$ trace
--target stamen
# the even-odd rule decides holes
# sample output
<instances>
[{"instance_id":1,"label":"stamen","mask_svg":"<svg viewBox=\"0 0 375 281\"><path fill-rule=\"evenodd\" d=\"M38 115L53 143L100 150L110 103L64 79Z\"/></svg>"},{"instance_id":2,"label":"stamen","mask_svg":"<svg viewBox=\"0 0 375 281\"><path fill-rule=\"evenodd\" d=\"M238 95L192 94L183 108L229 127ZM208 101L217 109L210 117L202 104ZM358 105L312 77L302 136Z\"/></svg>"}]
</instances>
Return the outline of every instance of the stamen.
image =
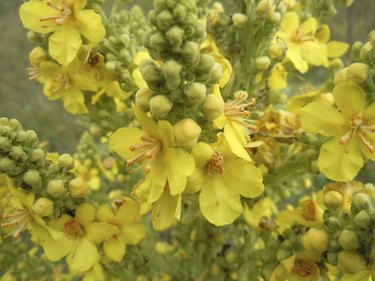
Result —
<instances>
[{"instance_id":1,"label":"stamen","mask_svg":"<svg viewBox=\"0 0 375 281\"><path fill-rule=\"evenodd\" d=\"M17 239L24 232L27 227L28 224L31 220L31 216L28 210L24 209L15 209L13 213L7 214L3 214L3 218L8 219L10 219L6 222L1 224L1 227L5 228L8 227L15 227L15 229L14 229L7 234L6 233L6 237L11 236L11 235Z\"/></svg>"},{"instance_id":2,"label":"stamen","mask_svg":"<svg viewBox=\"0 0 375 281\"><path fill-rule=\"evenodd\" d=\"M223 166L224 160L223 156L218 153L219 152L214 152L214 153L208 165L209 172L213 172L215 171L220 174L223 174L224 172L224 168Z\"/></svg>"},{"instance_id":3,"label":"stamen","mask_svg":"<svg viewBox=\"0 0 375 281\"><path fill-rule=\"evenodd\" d=\"M30 67L26 69L28 70L27 71L29 76L29 80L37 79L41 74L41 72L39 68L35 67Z\"/></svg>"},{"instance_id":4,"label":"stamen","mask_svg":"<svg viewBox=\"0 0 375 281\"><path fill-rule=\"evenodd\" d=\"M370 152L371 153L373 153L375 151L375 147L369 142L361 132L358 132L358 135L361 141L366 147Z\"/></svg>"}]
</instances>

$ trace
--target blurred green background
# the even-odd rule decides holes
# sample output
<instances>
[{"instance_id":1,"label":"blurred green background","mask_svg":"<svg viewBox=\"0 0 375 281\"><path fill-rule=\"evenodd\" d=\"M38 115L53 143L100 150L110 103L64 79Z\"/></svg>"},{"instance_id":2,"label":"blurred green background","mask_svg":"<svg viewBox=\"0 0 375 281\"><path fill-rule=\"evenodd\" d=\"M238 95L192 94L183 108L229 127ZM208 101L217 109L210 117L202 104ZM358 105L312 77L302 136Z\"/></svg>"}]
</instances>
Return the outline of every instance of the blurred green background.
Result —
<instances>
[{"instance_id":1,"label":"blurred green background","mask_svg":"<svg viewBox=\"0 0 375 281\"><path fill-rule=\"evenodd\" d=\"M50 149L62 152L73 152L82 131L81 120L67 113L60 102L49 102L42 93L41 85L35 81L28 81L27 71L28 63L28 53L34 47L26 38L27 31L23 28L18 16L18 8L24 2L20 0L0 0L0 116L20 119L26 129L35 129L42 140L50 141ZM329 21L332 31L332 38L349 42L353 42L357 40L364 41L367 35L375 26L375 19L373 15L375 8L375 0L356 0L352 7L348 9L340 9L338 14ZM152 0L133 1L147 9L151 8ZM225 4L232 1L220 1Z\"/></svg>"}]
</instances>

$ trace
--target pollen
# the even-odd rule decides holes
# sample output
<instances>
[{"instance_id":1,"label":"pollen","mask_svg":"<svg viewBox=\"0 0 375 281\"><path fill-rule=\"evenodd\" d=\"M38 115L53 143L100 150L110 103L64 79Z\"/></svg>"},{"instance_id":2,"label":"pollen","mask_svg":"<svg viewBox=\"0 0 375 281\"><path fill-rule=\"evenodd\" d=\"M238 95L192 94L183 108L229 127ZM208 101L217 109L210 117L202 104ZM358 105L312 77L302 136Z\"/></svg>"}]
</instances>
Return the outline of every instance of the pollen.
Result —
<instances>
[{"instance_id":1,"label":"pollen","mask_svg":"<svg viewBox=\"0 0 375 281\"><path fill-rule=\"evenodd\" d=\"M208 165L209 172L215 172L215 171L220 174L222 174L224 173L224 169L223 164L224 164L224 160L223 156L218 153L219 152L214 152L210 161Z\"/></svg>"}]
</instances>

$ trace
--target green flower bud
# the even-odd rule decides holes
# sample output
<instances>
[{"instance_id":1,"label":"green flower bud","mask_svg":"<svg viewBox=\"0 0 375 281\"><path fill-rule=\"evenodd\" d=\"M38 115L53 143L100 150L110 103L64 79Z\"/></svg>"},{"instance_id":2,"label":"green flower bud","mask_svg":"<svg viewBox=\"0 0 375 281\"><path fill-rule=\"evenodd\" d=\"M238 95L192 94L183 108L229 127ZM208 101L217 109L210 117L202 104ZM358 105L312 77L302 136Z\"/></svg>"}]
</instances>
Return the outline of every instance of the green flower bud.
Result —
<instances>
[{"instance_id":1,"label":"green flower bud","mask_svg":"<svg viewBox=\"0 0 375 281\"><path fill-rule=\"evenodd\" d=\"M198 140L199 136L201 132L201 129L199 125L197 125L195 121L189 118L185 118L176 123L173 127L175 139L178 145L179 145L186 148L191 149L195 146Z\"/></svg>"},{"instance_id":2,"label":"green flower bud","mask_svg":"<svg viewBox=\"0 0 375 281\"><path fill-rule=\"evenodd\" d=\"M330 217L325 221L325 225L330 229L328 230L335 231L340 227L340 223L336 217Z\"/></svg>"},{"instance_id":3,"label":"green flower bud","mask_svg":"<svg viewBox=\"0 0 375 281\"><path fill-rule=\"evenodd\" d=\"M58 159L59 164L62 165L65 169L69 170L73 168L74 168L74 163L75 161L73 157L69 154L62 154Z\"/></svg>"},{"instance_id":4,"label":"green flower bud","mask_svg":"<svg viewBox=\"0 0 375 281\"><path fill-rule=\"evenodd\" d=\"M179 28L178 26L173 26L173 27L169 29L166 33L166 37L173 50L179 50L181 47L184 37L184 30Z\"/></svg>"},{"instance_id":5,"label":"green flower bud","mask_svg":"<svg viewBox=\"0 0 375 281\"><path fill-rule=\"evenodd\" d=\"M259 57L255 59L256 64L258 69L260 70L264 70L268 69L271 63L271 62L270 58L266 56L261 56L263 57Z\"/></svg>"},{"instance_id":6,"label":"green flower bud","mask_svg":"<svg viewBox=\"0 0 375 281\"><path fill-rule=\"evenodd\" d=\"M364 45L363 45L360 51L360 55L359 55L361 59L361 60L366 61L369 59L369 55L371 51L372 53L373 48L372 44L369 42L368 42Z\"/></svg>"},{"instance_id":7,"label":"green flower bud","mask_svg":"<svg viewBox=\"0 0 375 281\"><path fill-rule=\"evenodd\" d=\"M38 142L38 137L35 131L31 130L27 130L26 133L27 135L27 139L29 143L34 144Z\"/></svg>"},{"instance_id":8,"label":"green flower bud","mask_svg":"<svg viewBox=\"0 0 375 281\"><path fill-rule=\"evenodd\" d=\"M161 72L158 66L154 64L151 60L142 60L141 64L140 65L140 70L143 78L151 89L156 88L156 87L163 79Z\"/></svg>"},{"instance_id":9,"label":"green flower bud","mask_svg":"<svg viewBox=\"0 0 375 281\"><path fill-rule=\"evenodd\" d=\"M328 251L327 258L328 262L333 265L336 265L338 261L338 255L337 253L329 252Z\"/></svg>"},{"instance_id":10,"label":"green flower bud","mask_svg":"<svg viewBox=\"0 0 375 281\"><path fill-rule=\"evenodd\" d=\"M358 236L356 232L351 230L346 230L346 229L342 231L339 237L339 244L346 250L355 250L359 248L359 241Z\"/></svg>"},{"instance_id":11,"label":"green flower bud","mask_svg":"<svg viewBox=\"0 0 375 281\"><path fill-rule=\"evenodd\" d=\"M180 64L173 60L168 60L162 67L162 72L167 84L168 88L169 89L173 89L171 90L178 88L182 80L181 81L180 73L182 69L182 67Z\"/></svg>"},{"instance_id":12,"label":"green flower bud","mask_svg":"<svg viewBox=\"0 0 375 281\"><path fill-rule=\"evenodd\" d=\"M277 24L281 22L282 16L280 12L274 12L270 19L271 22L275 24Z\"/></svg>"},{"instance_id":13,"label":"green flower bud","mask_svg":"<svg viewBox=\"0 0 375 281\"><path fill-rule=\"evenodd\" d=\"M33 187L38 187L42 184L42 180L39 171L33 169L29 169L23 176L23 181L29 185Z\"/></svg>"},{"instance_id":14,"label":"green flower bud","mask_svg":"<svg viewBox=\"0 0 375 281\"><path fill-rule=\"evenodd\" d=\"M339 253L338 258L338 269L344 273L347 273L354 274L360 271L362 271L366 269L366 262L362 255L359 252L355 251L343 251Z\"/></svg>"},{"instance_id":15,"label":"green flower bud","mask_svg":"<svg viewBox=\"0 0 375 281\"><path fill-rule=\"evenodd\" d=\"M201 83L193 83L188 85L187 85L184 90L184 92L188 99L191 104L199 104L203 101L206 96L206 94L207 90L205 85Z\"/></svg>"},{"instance_id":16,"label":"green flower bud","mask_svg":"<svg viewBox=\"0 0 375 281\"><path fill-rule=\"evenodd\" d=\"M215 84L219 83L223 75L223 70L220 64L219 63L215 63L209 76L206 82L208 84Z\"/></svg>"},{"instance_id":17,"label":"green flower bud","mask_svg":"<svg viewBox=\"0 0 375 281\"><path fill-rule=\"evenodd\" d=\"M167 42L163 34L159 32L158 32L151 35L149 41L149 46L153 49L158 50L156 51L162 52L166 49L167 45Z\"/></svg>"},{"instance_id":18,"label":"green flower bud","mask_svg":"<svg viewBox=\"0 0 375 281\"><path fill-rule=\"evenodd\" d=\"M353 197L352 201L352 205L358 210L368 209L371 205L371 201L368 195L363 193L356 193Z\"/></svg>"},{"instance_id":19,"label":"green flower bud","mask_svg":"<svg viewBox=\"0 0 375 281\"><path fill-rule=\"evenodd\" d=\"M176 19L177 18L181 20L184 20L187 15L187 11L186 7L181 4L178 4L174 7L173 11L173 15Z\"/></svg>"},{"instance_id":20,"label":"green flower bud","mask_svg":"<svg viewBox=\"0 0 375 281\"><path fill-rule=\"evenodd\" d=\"M16 168L16 162L7 157L5 157L0 159L0 172L6 172L8 173Z\"/></svg>"},{"instance_id":21,"label":"green flower bud","mask_svg":"<svg viewBox=\"0 0 375 281\"><path fill-rule=\"evenodd\" d=\"M181 54L184 61L187 65L192 65L196 63L199 60L200 56L200 47L198 43L191 41L189 41L185 43L182 49Z\"/></svg>"},{"instance_id":22,"label":"green flower bud","mask_svg":"<svg viewBox=\"0 0 375 281\"><path fill-rule=\"evenodd\" d=\"M47 193L56 198L62 197L63 196L65 192L65 189L64 182L60 179L56 180L51 180L47 185Z\"/></svg>"},{"instance_id":23,"label":"green flower bud","mask_svg":"<svg viewBox=\"0 0 375 281\"><path fill-rule=\"evenodd\" d=\"M339 58L335 58L331 60L330 63L329 68L334 70L343 68L344 64L342 60Z\"/></svg>"},{"instance_id":24,"label":"green flower bud","mask_svg":"<svg viewBox=\"0 0 375 281\"><path fill-rule=\"evenodd\" d=\"M219 97L213 94L208 94L210 95L207 95L203 102L202 109L203 113L205 116L207 120L211 121L217 118L224 113L224 101Z\"/></svg>"},{"instance_id":25,"label":"green flower bud","mask_svg":"<svg viewBox=\"0 0 375 281\"><path fill-rule=\"evenodd\" d=\"M135 97L135 103L138 108L145 112L149 111L150 107L150 100L154 95L154 93L148 88L142 88L137 91Z\"/></svg>"},{"instance_id":26,"label":"green flower bud","mask_svg":"<svg viewBox=\"0 0 375 281\"><path fill-rule=\"evenodd\" d=\"M88 185L82 178L78 177L69 182L69 192L72 197L77 198L82 198L87 196L90 190L90 188Z\"/></svg>"},{"instance_id":27,"label":"green flower bud","mask_svg":"<svg viewBox=\"0 0 375 281\"><path fill-rule=\"evenodd\" d=\"M52 201L47 198L41 197L33 204L32 209L35 214L41 217L47 216L51 216L53 213L53 208L54 204L53 201Z\"/></svg>"},{"instance_id":28,"label":"green flower bud","mask_svg":"<svg viewBox=\"0 0 375 281\"><path fill-rule=\"evenodd\" d=\"M285 51L282 45L278 43L276 43L269 46L268 51L269 56L273 59L277 59L281 57L285 52Z\"/></svg>"},{"instance_id":29,"label":"green flower bud","mask_svg":"<svg viewBox=\"0 0 375 281\"><path fill-rule=\"evenodd\" d=\"M241 13L236 13L232 15L232 19L233 23L234 26L241 29L246 26L246 25L248 21L248 17L245 15Z\"/></svg>"},{"instance_id":30,"label":"green flower bud","mask_svg":"<svg viewBox=\"0 0 375 281\"><path fill-rule=\"evenodd\" d=\"M40 161L45 158L45 153L41 148L37 148L33 150L30 155L30 160L35 162Z\"/></svg>"},{"instance_id":31,"label":"green flower bud","mask_svg":"<svg viewBox=\"0 0 375 281\"><path fill-rule=\"evenodd\" d=\"M364 210L362 210L356 215L354 219L356 226L364 229L368 229L370 227L371 223L371 218L369 214Z\"/></svg>"},{"instance_id":32,"label":"green flower bud","mask_svg":"<svg viewBox=\"0 0 375 281\"><path fill-rule=\"evenodd\" d=\"M173 16L170 11L166 10L164 10L158 14L156 20L157 27L161 30L166 30L173 25L174 19L173 21Z\"/></svg>"},{"instance_id":33,"label":"green flower bud","mask_svg":"<svg viewBox=\"0 0 375 281\"><path fill-rule=\"evenodd\" d=\"M347 75L348 71L348 68L347 67L342 69L335 75L333 82L336 87L337 85L348 81Z\"/></svg>"},{"instance_id":34,"label":"green flower bud","mask_svg":"<svg viewBox=\"0 0 375 281\"><path fill-rule=\"evenodd\" d=\"M154 0L154 9L157 11L162 11L166 9L167 8L166 5L165 0Z\"/></svg>"},{"instance_id":35,"label":"green flower bud","mask_svg":"<svg viewBox=\"0 0 375 281\"><path fill-rule=\"evenodd\" d=\"M329 208L338 208L342 206L343 201L343 197L341 193L340 192L331 190L332 191L329 191L324 194L324 204Z\"/></svg>"},{"instance_id":36,"label":"green flower bud","mask_svg":"<svg viewBox=\"0 0 375 281\"><path fill-rule=\"evenodd\" d=\"M301 239L302 244L307 251L313 251L317 252L322 253L326 251L328 246L328 237L327 233L321 230L314 228L310 228L307 232Z\"/></svg>"},{"instance_id":37,"label":"green flower bud","mask_svg":"<svg viewBox=\"0 0 375 281\"><path fill-rule=\"evenodd\" d=\"M11 158L15 160L25 161L27 159L27 155L26 154L22 148L21 146L13 146L10 153Z\"/></svg>"},{"instance_id":38,"label":"green flower bud","mask_svg":"<svg viewBox=\"0 0 375 281\"><path fill-rule=\"evenodd\" d=\"M36 47L30 52L29 57L29 58L31 65L38 66L39 66L40 63L47 60L47 55L44 49L40 47Z\"/></svg>"},{"instance_id":39,"label":"green flower bud","mask_svg":"<svg viewBox=\"0 0 375 281\"><path fill-rule=\"evenodd\" d=\"M165 118L173 107L173 104L166 96L162 95L158 95L153 97L150 99L150 111L152 115L158 118Z\"/></svg>"},{"instance_id":40,"label":"green flower bud","mask_svg":"<svg viewBox=\"0 0 375 281\"><path fill-rule=\"evenodd\" d=\"M12 145L8 138L6 137L4 137L0 136L0 151L5 151L7 152L11 150L12 146Z\"/></svg>"},{"instance_id":41,"label":"green flower bud","mask_svg":"<svg viewBox=\"0 0 375 281\"><path fill-rule=\"evenodd\" d=\"M21 123L16 119L10 119L9 122L9 126L15 131L21 129L22 129Z\"/></svg>"},{"instance_id":42,"label":"green flower bud","mask_svg":"<svg viewBox=\"0 0 375 281\"><path fill-rule=\"evenodd\" d=\"M210 74L215 63L215 61L213 57L209 54L204 54L200 56L199 62L197 67L197 71L204 74Z\"/></svg>"},{"instance_id":43,"label":"green flower bud","mask_svg":"<svg viewBox=\"0 0 375 281\"><path fill-rule=\"evenodd\" d=\"M352 82L359 85L363 84L367 79L369 69L368 65L367 65L363 63L352 63L348 68L347 73L347 77L348 81Z\"/></svg>"},{"instance_id":44,"label":"green flower bud","mask_svg":"<svg viewBox=\"0 0 375 281\"><path fill-rule=\"evenodd\" d=\"M273 0L261 0L258 4L256 8L256 10L262 17L270 19L272 16L274 12L275 8L275 4Z\"/></svg>"}]
</instances>

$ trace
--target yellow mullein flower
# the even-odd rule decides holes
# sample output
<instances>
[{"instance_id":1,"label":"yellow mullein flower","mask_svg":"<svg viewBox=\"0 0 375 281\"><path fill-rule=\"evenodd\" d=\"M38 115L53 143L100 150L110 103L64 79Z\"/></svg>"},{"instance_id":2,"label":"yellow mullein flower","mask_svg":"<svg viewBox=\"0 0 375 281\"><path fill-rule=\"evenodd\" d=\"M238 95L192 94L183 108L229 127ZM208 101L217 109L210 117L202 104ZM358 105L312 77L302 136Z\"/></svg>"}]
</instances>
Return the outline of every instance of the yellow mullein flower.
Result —
<instances>
[{"instance_id":1,"label":"yellow mullein flower","mask_svg":"<svg viewBox=\"0 0 375 281\"><path fill-rule=\"evenodd\" d=\"M239 195L249 198L253 198L260 195L264 189L261 173L257 167L248 161L240 158L231 152L229 145L224 138L216 150L206 143L200 142L193 148L192 153L196 163L196 169L193 175L189 179L189 192L195 192L200 190L199 202L201 211L207 220L213 224L220 226L230 224L241 215L243 209Z\"/></svg>"},{"instance_id":2,"label":"yellow mullein flower","mask_svg":"<svg viewBox=\"0 0 375 281\"><path fill-rule=\"evenodd\" d=\"M253 105L255 105L255 99L249 100L251 101L246 101L247 93L243 91L241 91L235 94L237 94L234 100L230 100L225 103L224 107L224 111L221 116L214 120L214 125L219 129L224 129L224 135L229 145L232 152L236 155L246 160L251 161L251 159L245 147L251 147L251 144L248 144L250 140L247 130L251 130L253 131L257 129L255 125L250 124L247 118L251 115L250 111L246 110L246 107ZM213 88L214 94L222 99L218 85L214 85Z\"/></svg>"},{"instance_id":3,"label":"yellow mullein flower","mask_svg":"<svg viewBox=\"0 0 375 281\"><path fill-rule=\"evenodd\" d=\"M172 126L169 122L162 120L156 124L149 116L140 110L133 104L132 106L134 114L144 130L136 128L119 128L110 138L110 146L114 151L127 160L127 167L139 162L144 166L144 171L148 176L151 186L151 190L147 202L152 203L160 198L167 183L172 196L180 194L184 191L187 177L193 173L194 169L194 161L191 155L185 149L174 147L174 139Z\"/></svg>"},{"instance_id":4,"label":"yellow mullein flower","mask_svg":"<svg viewBox=\"0 0 375 281\"><path fill-rule=\"evenodd\" d=\"M98 86L97 84L90 82L93 80L87 77L92 74L80 70L81 64L77 59L67 66L60 66L57 64L47 61L40 64L40 68L44 76L44 86L43 91L49 100L53 100L62 99L65 109L72 114L79 114L88 113L88 110L85 104L85 99L83 91L91 91L93 92L97 90Z\"/></svg>"},{"instance_id":5,"label":"yellow mullein flower","mask_svg":"<svg viewBox=\"0 0 375 281\"><path fill-rule=\"evenodd\" d=\"M47 55L43 48L39 47L35 47L30 53L29 55L29 59L31 66L27 69L29 76L29 80L31 80L35 79L42 83L43 83L44 79L43 74L40 68L40 64L45 61L47 61Z\"/></svg>"},{"instance_id":6,"label":"yellow mullein flower","mask_svg":"<svg viewBox=\"0 0 375 281\"><path fill-rule=\"evenodd\" d=\"M322 25L319 29L316 34L316 38L321 42L325 44L326 44L327 50L327 54L328 58L337 58L342 56L346 53L349 48L348 44L343 42L333 41L328 42L330 38L330 30L328 26L326 25Z\"/></svg>"},{"instance_id":7,"label":"yellow mullein flower","mask_svg":"<svg viewBox=\"0 0 375 281\"><path fill-rule=\"evenodd\" d=\"M323 214L324 210L323 207L323 203L322 192L319 192L311 198L301 199L297 207L281 211L278 215L276 220L281 229L289 227L291 223L296 222L299 224L309 227L316 227L320 226L323 222Z\"/></svg>"},{"instance_id":8,"label":"yellow mullein flower","mask_svg":"<svg viewBox=\"0 0 375 281\"><path fill-rule=\"evenodd\" d=\"M99 190L101 186L101 182L99 174L99 170L96 168L91 168L90 165L86 165L77 160L76 161L74 171L77 176L87 183L89 187L93 190Z\"/></svg>"},{"instance_id":9,"label":"yellow mullein flower","mask_svg":"<svg viewBox=\"0 0 375 281\"><path fill-rule=\"evenodd\" d=\"M66 260L70 268L74 272L81 272L90 269L99 258L98 249L97 251L96 245L114 235L119 233L119 229L114 225L94 221L96 213L95 207L88 203L80 204L75 211L75 217L64 214L58 219L50 221L49 226L53 229L61 232L63 234L58 239L54 239L51 237L42 242L42 246L48 259L51 261L56 261L66 256Z\"/></svg>"},{"instance_id":10,"label":"yellow mullein flower","mask_svg":"<svg viewBox=\"0 0 375 281\"><path fill-rule=\"evenodd\" d=\"M73 61L77 54L82 44L81 34L89 41L92 47L101 41L105 34L105 30L100 15L91 9L84 9L88 0L42 0L40 1L30 1L23 4L20 8L19 13L24 27L36 32L44 34L53 33L49 38L49 54L58 62L63 65L67 65Z\"/></svg>"},{"instance_id":11,"label":"yellow mullein flower","mask_svg":"<svg viewBox=\"0 0 375 281\"><path fill-rule=\"evenodd\" d=\"M272 221L267 220L272 216L272 215L277 210L275 205L270 197L265 197L254 204L254 205L251 209L246 203L244 206L244 210L243 214L246 222L252 227L257 230L259 230L264 229L267 223ZM276 228L274 224L273 224L269 226L274 229Z\"/></svg>"},{"instance_id":12,"label":"yellow mullein flower","mask_svg":"<svg viewBox=\"0 0 375 281\"><path fill-rule=\"evenodd\" d=\"M136 221L141 208L137 202L129 198L121 199L121 204L115 211L108 205L103 205L98 208L97 215L98 220L107 224L116 226L119 230L119 232L105 240L103 244L104 254L110 259L117 262L120 262L125 254L127 244L134 245L139 243L145 236L145 227Z\"/></svg>"},{"instance_id":13,"label":"yellow mullein flower","mask_svg":"<svg viewBox=\"0 0 375 281\"><path fill-rule=\"evenodd\" d=\"M318 165L321 171L329 178L338 181L345 182L353 179L364 164L368 159L375 160L375 102L366 106L366 95L362 88L352 83L342 83L334 88L333 93L337 109L333 107L317 102L310 103L302 109L301 116L301 124L304 129L309 132L318 133L332 138L321 146L318 161Z\"/></svg>"},{"instance_id":14,"label":"yellow mullein flower","mask_svg":"<svg viewBox=\"0 0 375 281\"><path fill-rule=\"evenodd\" d=\"M287 87L287 72L281 63L276 63L272 68L270 77L269 77L267 81L267 85L271 92L277 92Z\"/></svg>"},{"instance_id":15,"label":"yellow mullein flower","mask_svg":"<svg viewBox=\"0 0 375 281\"><path fill-rule=\"evenodd\" d=\"M272 275L270 281L315 281L319 280L320 276L320 270L316 262L319 262L319 257L310 252L300 252L292 256L281 262L279 266L275 270Z\"/></svg>"},{"instance_id":16,"label":"yellow mullein flower","mask_svg":"<svg viewBox=\"0 0 375 281\"><path fill-rule=\"evenodd\" d=\"M316 19L311 17L304 22L300 24L300 19L296 12L289 12L284 15L281 24L281 29L277 34L277 36L283 39L287 43L288 47L286 54L286 58L288 58L299 72L303 73L307 72L309 63L316 66L324 65L328 65L327 54L327 46L316 38L317 24Z\"/></svg>"},{"instance_id":17,"label":"yellow mullein flower","mask_svg":"<svg viewBox=\"0 0 375 281\"><path fill-rule=\"evenodd\" d=\"M96 262L91 268L83 273L83 276L82 281L102 281L106 280L101 264L98 262Z\"/></svg>"}]
</instances>

